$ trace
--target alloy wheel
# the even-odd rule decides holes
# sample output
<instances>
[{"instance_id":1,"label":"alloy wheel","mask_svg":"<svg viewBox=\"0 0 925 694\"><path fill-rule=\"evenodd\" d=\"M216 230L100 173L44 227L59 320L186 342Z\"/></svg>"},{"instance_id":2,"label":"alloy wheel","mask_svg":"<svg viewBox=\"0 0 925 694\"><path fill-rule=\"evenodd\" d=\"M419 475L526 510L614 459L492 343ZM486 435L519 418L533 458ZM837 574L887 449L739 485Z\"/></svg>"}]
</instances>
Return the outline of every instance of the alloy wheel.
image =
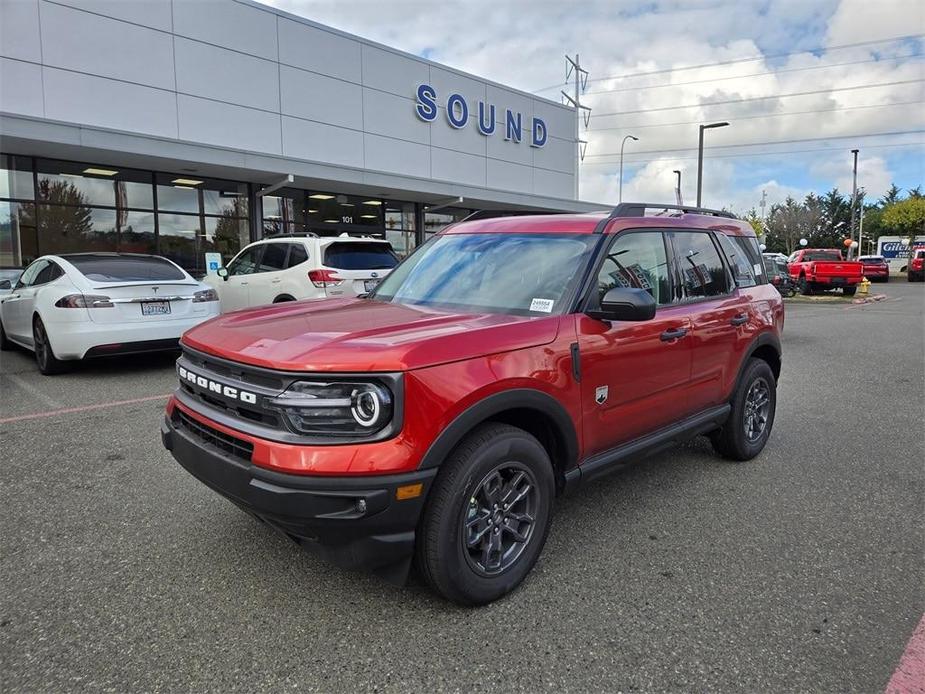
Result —
<instances>
[{"instance_id":1,"label":"alloy wheel","mask_svg":"<svg viewBox=\"0 0 925 694\"><path fill-rule=\"evenodd\" d=\"M485 576L493 576L502 573L516 563L533 537L538 503L538 484L532 472L525 466L516 462L504 462L488 473L476 487L463 511L461 539L465 557L476 573Z\"/></svg>"},{"instance_id":2,"label":"alloy wheel","mask_svg":"<svg viewBox=\"0 0 925 694\"><path fill-rule=\"evenodd\" d=\"M751 385L746 395L744 406L744 432L747 440L751 443L757 442L766 431L770 412L770 388L765 378L758 378Z\"/></svg>"}]
</instances>

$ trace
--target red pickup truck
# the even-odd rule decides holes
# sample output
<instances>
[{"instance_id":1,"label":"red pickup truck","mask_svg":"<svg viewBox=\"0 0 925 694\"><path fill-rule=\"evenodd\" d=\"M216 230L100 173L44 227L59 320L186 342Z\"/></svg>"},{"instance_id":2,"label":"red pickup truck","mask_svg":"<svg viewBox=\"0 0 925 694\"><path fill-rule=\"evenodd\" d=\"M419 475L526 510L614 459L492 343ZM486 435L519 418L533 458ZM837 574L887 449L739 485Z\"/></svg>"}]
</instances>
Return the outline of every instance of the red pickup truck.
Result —
<instances>
[{"instance_id":1,"label":"red pickup truck","mask_svg":"<svg viewBox=\"0 0 925 694\"><path fill-rule=\"evenodd\" d=\"M801 249L792 254L788 260L788 267L790 275L797 283L803 295L811 295L817 291L840 288L846 296L854 296L858 284L862 281L864 274L863 263L844 260L841 251L837 249Z\"/></svg>"}]
</instances>

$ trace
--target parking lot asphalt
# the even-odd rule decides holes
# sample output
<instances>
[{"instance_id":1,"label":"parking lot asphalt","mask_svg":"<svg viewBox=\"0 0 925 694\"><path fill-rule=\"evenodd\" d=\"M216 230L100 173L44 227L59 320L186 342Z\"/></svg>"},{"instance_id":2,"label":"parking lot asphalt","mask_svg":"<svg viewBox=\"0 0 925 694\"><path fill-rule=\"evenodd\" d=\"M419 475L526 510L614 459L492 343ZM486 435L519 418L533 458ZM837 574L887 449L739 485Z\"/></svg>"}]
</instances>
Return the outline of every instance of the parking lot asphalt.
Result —
<instances>
[{"instance_id":1,"label":"parking lot asphalt","mask_svg":"<svg viewBox=\"0 0 925 694\"><path fill-rule=\"evenodd\" d=\"M752 463L734 464L716 459L703 438L657 456L559 500L545 553L521 589L489 607L465 610L443 602L423 587L395 588L373 577L338 570L260 525L189 476L160 445L159 426L166 397L174 385L172 356L147 356L89 363L64 376L42 377L26 352L0 356L0 587L0 685L4 691L494 691L883 691L925 607L925 441L924 437L925 285L896 282L873 287L890 298L874 305L789 304L777 419L767 450Z\"/></svg>"}]
</instances>

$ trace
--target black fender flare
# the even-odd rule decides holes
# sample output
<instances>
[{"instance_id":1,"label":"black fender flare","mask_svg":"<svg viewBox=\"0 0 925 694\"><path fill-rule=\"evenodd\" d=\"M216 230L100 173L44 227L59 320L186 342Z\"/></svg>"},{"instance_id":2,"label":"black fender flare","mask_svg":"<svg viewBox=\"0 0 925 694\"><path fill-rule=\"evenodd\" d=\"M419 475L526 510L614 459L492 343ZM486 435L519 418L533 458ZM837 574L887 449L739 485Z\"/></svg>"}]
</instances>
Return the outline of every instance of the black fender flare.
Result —
<instances>
[{"instance_id":1,"label":"black fender flare","mask_svg":"<svg viewBox=\"0 0 925 694\"><path fill-rule=\"evenodd\" d=\"M783 358L781 344L779 337L772 332L767 331L756 336L747 348L740 365L731 392L734 393L741 379L744 370L749 360L759 348L769 346L774 349L781 364Z\"/></svg>"},{"instance_id":2,"label":"black fender flare","mask_svg":"<svg viewBox=\"0 0 925 694\"><path fill-rule=\"evenodd\" d=\"M563 406L553 397L541 391L529 388L517 388L490 395L470 406L455 418L437 437L431 444L421 460L418 469L426 469L438 467L461 440L478 425L496 415L505 411L515 409L530 409L538 411L547 416L556 425L558 437L564 448L565 458L562 462L562 470L566 471L577 464L578 452L578 439L574 422Z\"/></svg>"}]
</instances>

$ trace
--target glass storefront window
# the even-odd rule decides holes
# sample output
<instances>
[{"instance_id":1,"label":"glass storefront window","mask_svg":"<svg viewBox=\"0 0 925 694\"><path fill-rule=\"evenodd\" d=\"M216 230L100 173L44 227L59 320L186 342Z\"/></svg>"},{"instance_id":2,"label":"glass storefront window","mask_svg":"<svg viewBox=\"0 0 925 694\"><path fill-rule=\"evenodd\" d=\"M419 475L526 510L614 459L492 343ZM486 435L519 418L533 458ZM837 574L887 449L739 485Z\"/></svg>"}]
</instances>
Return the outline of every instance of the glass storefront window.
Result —
<instances>
[{"instance_id":1,"label":"glass storefront window","mask_svg":"<svg viewBox=\"0 0 925 694\"><path fill-rule=\"evenodd\" d=\"M119 251L125 253L156 254L155 217L153 212L128 211L120 213L118 218L119 226Z\"/></svg>"},{"instance_id":2,"label":"glass storefront window","mask_svg":"<svg viewBox=\"0 0 925 694\"><path fill-rule=\"evenodd\" d=\"M116 190L117 206L129 208L153 210L154 206L153 187L153 177L151 173L131 171L132 172L120 172L116 181Z\"/></svg>"},{"instance_id":3,"label":"glass storefront window","mask_svg":"<svg viewBox=\"0 0 925 694\"><path fill-rule=\"evenodd\" d=\"M208 215L222 215L238 217L248 217L247 185L230 182L207 180L202 187L203 203L203 212Z\"/></svg>"},{"instance_id":4,"label":"glass storefront window","mask_svg":"<svg viewBox=\"0 0 925 694\"><path fill-rule=\"evenodd\" d=\"M114 178L110 175L94 174L86 174L85 171L103 171L117 173L115 169L106 169L69 162L37 159L38 180L37 189L39 199L45 202L56 204L115 207L116 201Z\"/></svg>"},{"instance_id":5,"label":"glass storefront window","mask_svg":"<svg viewBox=\"0 0 925 694\"><path fill-rule=\"evenodd\" d=\"M204 267L204 260L198 250L202 233L199 215L160 213L158 217L159 236L158 241L158 253L163 256L169 258L194 275L203 273Z\"/></svg>"},{"instance_id":6,"label":"glass storefront window","mask_svg":"<svg viewBox=\"0 0 925 694\"><path fill-rule=\"evenodd\" d=\"M398 256L403 258L411 252L416 246L415 221L415 208L413 203L388 203L385 210L385 236Z\"/></svg>"},{"instance_id":7,"label":"glass storefront window","mask_svg":"<svg viewBox=\"0 0 925 694\"><path fill-rule=\"evenodd\" d=\"M31 158L6 155L1 155L0 160L0 198L9 198L27 200L34 200L34 188L31 162Z\"/></svg>"},{"instance_id":8,"label":"glass storefront window","mask_svg":"<svg viewBox=\"0 0 925 694\"><path fill-rule=\"evenodd\" d=\"M431 212L425 211L424 218L424 222L425 240L442 229L450 224L460 221L470 214L473 211L457 208L446 208L436 212Z\"/></svg>"},{"instance_id":9,"label":"glass storefront window","mask_svg":"<svg viewBox=\"0 0 925 694\"><path fill-rule=\"evenodd\" d=\"M202 253L209 252L221 252L223 262L229 261L238 251L249 243L248 223L246 219L241 219L225 216L227 217L205 217L205 233Z\"/></svg>"},{"instance_id":10,"label":"glass storefront window","mask_svg":"<svg viewBox=\"0 0 925 694\"><path fill-rule=\"evenodd\" d=\"M0 267L21 267L38 257L36 240L35 217L35 206L31 203L23 203L0 201Z\"/></svg>"},{"instance_id":11,"label":"glass storefront window","mask_svg":"<svg viewBox=\"0 0 925 694\"><path fill-rule=\"evenodd\" d=\"M97 208L84 205L69 206L44 204L38 206L38 238L42 255L94 251L116 251L118 247L117 214L114 209Z\"/></svg>"},{"instance_id":12,"label":"glass storefront window","mask_svg":"<svg viewBox=\"0 0 925 694\"><path fill-rule=\"evenodd\" d=\"M157 190L157 205L159 211L166 211L197 214L200 212L199 191L194 187L183 184L161 184L162 177L169 180L170 176L165 177L159 176Z\"/></svg>"}]
</instances>

